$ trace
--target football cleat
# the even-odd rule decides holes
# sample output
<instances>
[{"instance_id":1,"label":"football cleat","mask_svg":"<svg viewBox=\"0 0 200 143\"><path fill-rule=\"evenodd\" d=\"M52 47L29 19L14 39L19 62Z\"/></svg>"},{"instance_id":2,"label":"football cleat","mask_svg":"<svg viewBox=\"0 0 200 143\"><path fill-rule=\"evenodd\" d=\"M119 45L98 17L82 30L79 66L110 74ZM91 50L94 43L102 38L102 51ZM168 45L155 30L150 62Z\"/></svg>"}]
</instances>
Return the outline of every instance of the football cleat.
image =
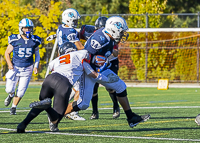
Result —
<instances>
[{"instance_id":1,"label":"football cleat","mask_svg":"<svg viewBox=\"0 0 200 143\"><path fill-rule=\"evenodd\" d=\"M57 122L56 124L54 124L51 122L49 116L48 118L50 131L54 132L58 132L59 131Z\"/></svg>"},{"instance_id":2,"label":"football cleat","mask_svg":"<svg viewBox=\"0 0 200 143\"><path fill-rule=\"evenodd\" d=\"M91 121L93 119L99 119L99 113L98 112L96 113L92 113L91 118L90 116Z\"/></svg>"},{"instance_id":3,"label":"football cleat","mask_svg":"<svg viewBox=\"0 0 200 143\"><path fill-rule=\"evenodd\" d=\"M195 122L198 124L196 125L200 125L200 114L198 114L195 119Z\"/></svg>"},{"instance_id":4,"label":"football cleat","mask_svg":"<svg viewBox=\"0 0 200 143\"><path fill-rule=\"evenodd\" d=\"M113 119L114 119L118 118L120 115L120 108L119 107L115 109L114 108Z\"/></svg>"},{"instance_id":5,"label":"football cleat","mask_svg":"<svg viewBox=\"0 0 200 143\"><path fill-rule=\"evenodd\" d=\"M150 118L150 115L149 114L140 116L136 114L132 117L132 118L128 120L127 118L127 120L130 127L132 128L139 124L140 123L146 121Z\"/></svg>"},{"instance_id":6,"label":"football cleat","mask_svg":"<svg viewBox=\"0 0 200 143\"><path fill-rule=\"evenodd\" d=\"M25 133L25 130L26 126L22 121L19 125L18 123L17 129L17 133Z\"/></svg>"},{"instance_id":7,"label":"football cleat","mask_svg":"<svg viewBox=\"0 0 200 143\"><path fill-rule=\"evenodd\" d=\"M11 107L10 111L10 115L16 115L16 108L15 107Z\"/></svg>"},{"instance_id":8,"label":"football cleat","mask_svg":"<svg viewBox=\"0 0 200 143\"><path fill-rule=\"evenodd\" d=\"M13 97L10 96L10 93L4 101L4 105L7 106L9 105Z\"/></svg>"},{"instance_id":9,"label":"football cleat","mask_svg":"<svg viewBox=\"0 0 200 143\"><path fill-rule=\"evenodd\" d=\"M78 112L72 112L70 113L65 115L65 119L66 118L73 120L81 121L85 121L86 119L78 115Z\"/></svg>"},{"instance_id":10,"label":"football cleat","mask_svg":"<svg viewBox=\"0 0 200 143\"><path fill-rule=\"evenodd\" d=\"M50 107L52 102L50 98L46 98L46 99L39 101L37 101L30 103L29 107L32 108L46 109Z\"/></svg>"}]
</instances>

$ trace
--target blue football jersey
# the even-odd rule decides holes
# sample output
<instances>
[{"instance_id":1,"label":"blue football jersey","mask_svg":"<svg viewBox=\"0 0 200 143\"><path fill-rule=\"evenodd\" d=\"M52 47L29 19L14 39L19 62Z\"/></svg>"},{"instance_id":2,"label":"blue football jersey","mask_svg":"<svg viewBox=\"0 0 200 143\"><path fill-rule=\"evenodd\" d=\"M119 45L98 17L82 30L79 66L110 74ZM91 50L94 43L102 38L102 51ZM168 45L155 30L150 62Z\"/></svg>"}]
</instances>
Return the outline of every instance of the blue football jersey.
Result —
<instances>
[{"instance_id":1,"label":"blue football jersey","mask_svg":"<svg viewBox=\"0 0 200 143\"><path fill-rule=\"evenodd\" d=\"M78 34L78 32L73 28L65 27L63 23L62 25L59 26L57 30L57 34L58 46L59 48L63 43L68 42L70 42L75 43L73 42L79 41Z\"/></svg>"},{"instance_id":2,"label":"blue football jersey","mask_svg":"<svg viewBox=\"0 0 200 143\"><path fill-rule=\"evenodd\" d=\"M35 52L35 48L37 48L41 43L41 38L35 35L32 35L32 37L30 39L24 40L21 36L20 34L14 34L8 37L8 43L12 45L13 47L13 55L12 62L14 66L21 67L27 67L33 64L33 55Z\"/></svg>"},{"instance_id":3,"label":"blue football jersey","mask_svg":"<svg viewBox=\"0 0 200 143\"><path fill-rule=\"evenodd\" d=\"M86 41L84 48L85 46L85 48L90 54L95 55L101 55L107 57L109 57L113 51L113 48L115 44L115 41L109 37L105 30L103 29L105 28L102 28L98 30Z\"/></svg>"},{"instance_id":4,"label":"blue football jersey","mask_svg":"<svg viewBox=\"0 0 200 143\"><path fill-rule=\"evenodd\" d=\"M106 33L106 32L104 28L102 28L98 30L92 35L91 36L86 42L84 48L85 46L85 48L91 55L91 59L92 59L94 55L101 55L107 57L108 57L112 54L113 50L113 48L116 43L113 38L112 40ZM91 63L92 68L95 69L96 69L96 66L95 65Z\"/></svg>"}]
</instances>

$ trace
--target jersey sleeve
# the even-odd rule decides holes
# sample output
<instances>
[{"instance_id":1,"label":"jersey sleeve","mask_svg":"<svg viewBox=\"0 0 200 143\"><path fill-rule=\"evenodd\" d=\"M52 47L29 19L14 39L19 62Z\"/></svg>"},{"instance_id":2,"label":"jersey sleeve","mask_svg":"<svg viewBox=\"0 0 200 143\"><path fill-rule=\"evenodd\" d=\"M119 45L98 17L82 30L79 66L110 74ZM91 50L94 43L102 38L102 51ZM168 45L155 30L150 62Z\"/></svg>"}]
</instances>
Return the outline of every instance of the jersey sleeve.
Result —
<instances>
[{"instance_id":1,"label":"jersey sleeve","mask_svg":"<svg viewBox=\"0 0 200 143\"><path fill-rule=\"evenodd\" d=\"M85 49L89 51L88 52L94 55L95 54L103 47L109 44L108 40L106 39L107 38L101 35L95 34L90 37L85 45Z\"/></svg>"}]
</instances>

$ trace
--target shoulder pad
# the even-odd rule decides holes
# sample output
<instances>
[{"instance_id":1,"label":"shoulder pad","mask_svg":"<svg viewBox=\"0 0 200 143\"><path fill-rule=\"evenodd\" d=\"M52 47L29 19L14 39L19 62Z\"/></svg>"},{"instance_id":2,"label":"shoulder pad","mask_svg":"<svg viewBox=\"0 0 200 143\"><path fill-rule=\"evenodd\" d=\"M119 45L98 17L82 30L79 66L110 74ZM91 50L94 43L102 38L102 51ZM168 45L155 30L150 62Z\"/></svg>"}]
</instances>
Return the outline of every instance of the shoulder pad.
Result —
<instances>
[{"instance_id":1,"label":"shoulder pad","mask_svg":"<svg viewBox=\"0 0 200 143\"><path fill-rule=\"evenodd\" d=\"M10 43L19 39L20 39L20 34L13 34L9 36L8 38L8 42L10 45Z\"/></svg>"}]
</instances>

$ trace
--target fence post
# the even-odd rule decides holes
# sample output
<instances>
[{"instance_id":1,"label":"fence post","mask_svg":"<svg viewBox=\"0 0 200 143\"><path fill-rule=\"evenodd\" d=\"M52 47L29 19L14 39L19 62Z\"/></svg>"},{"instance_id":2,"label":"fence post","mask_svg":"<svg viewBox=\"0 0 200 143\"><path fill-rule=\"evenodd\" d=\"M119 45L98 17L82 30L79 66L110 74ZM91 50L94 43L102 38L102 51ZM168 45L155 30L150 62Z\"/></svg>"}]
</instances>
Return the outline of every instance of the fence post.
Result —
<instances>
[{"instance_id":1,"label":"fence post","mask_svg":"<svg viewBox=\"0 0 200 143\"><path fill-rule=\"evenodd\" d=\"M146 32L146 44L145 57L145 82L147 82L148 66L148 32ZM148 28L148 13L146 13L146 28Z\"/></svg>"},{"instance_id":2,"label":"fence post","mask_svg":"<svg viewBox=\"0 0 200 143\"><path fill-rule=\"evenodd\" d=\"M197 38L197 83L199 83L199 36ZM199 18L200 14L198 11L197 24L198 29L200 25L199 23L200 21L199 22L200 18L200 16ZM198 33L199 34L199 30Z\"/></svg>"}]
</instances>

